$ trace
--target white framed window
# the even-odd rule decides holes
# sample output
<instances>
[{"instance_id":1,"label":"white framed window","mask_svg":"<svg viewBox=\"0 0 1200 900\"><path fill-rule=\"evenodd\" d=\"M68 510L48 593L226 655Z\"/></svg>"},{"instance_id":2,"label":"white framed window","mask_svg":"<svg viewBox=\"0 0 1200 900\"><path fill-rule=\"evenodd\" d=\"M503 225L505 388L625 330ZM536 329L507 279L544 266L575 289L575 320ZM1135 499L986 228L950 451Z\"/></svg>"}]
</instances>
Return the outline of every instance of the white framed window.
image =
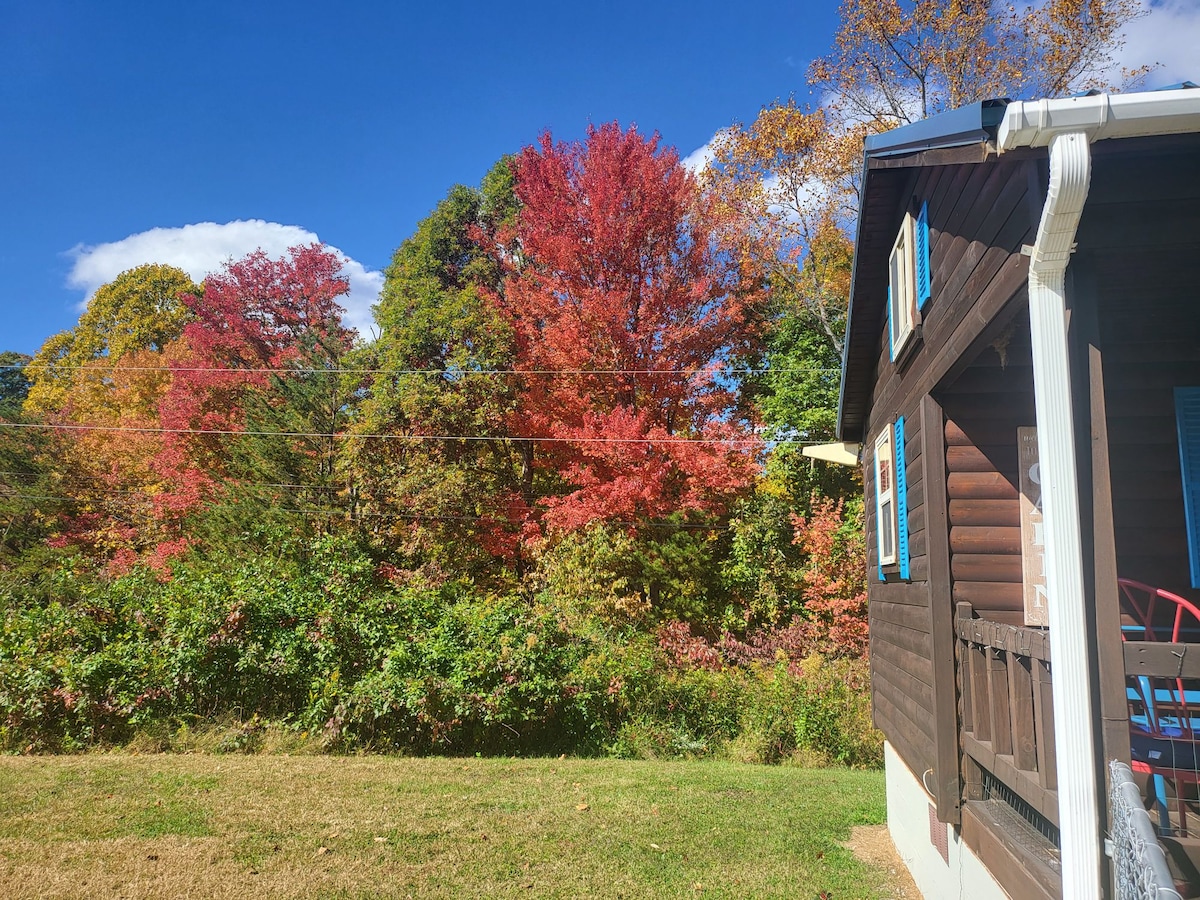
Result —
<instances>
[{"instance_id":1,"label":"white framed window","mask_svg":"<svg viewBox=\"0 0 1200 900\"><path fill-rule=\"evenodd\" d=\"M906 213L889 258L889 311L891 360L897 360L913 338L919 315L916 270L916 222L911 214Z\"/></svg>"},{"instance_id":2,"label":"white framed window","mask_svg":"<svg viewBox=\"0 0 1200 900\"><path fill-rule=\"evenodd\" d=\"M878 563L880 567L897 564L898 559L898 528L896 478L893 425L889 423L876 438L874 446L874 461Z\"/></svg>"}]
</instances>

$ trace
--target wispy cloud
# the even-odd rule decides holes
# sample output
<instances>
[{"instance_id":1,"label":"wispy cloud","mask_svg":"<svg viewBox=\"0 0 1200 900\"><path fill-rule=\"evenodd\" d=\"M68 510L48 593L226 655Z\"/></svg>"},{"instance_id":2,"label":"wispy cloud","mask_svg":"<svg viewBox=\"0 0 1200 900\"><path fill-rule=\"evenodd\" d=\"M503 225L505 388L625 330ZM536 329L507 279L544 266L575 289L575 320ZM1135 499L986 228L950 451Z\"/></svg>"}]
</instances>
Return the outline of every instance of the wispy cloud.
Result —
<instances>
[{"instance_id":1,"label":"wispy cloud","mask_svg":"<svg viewBox=\"0 0 1200 900\"><path fill-rule=\"evenodd\" d=\"M1120 65L1132 69L1149 64L1161 65L1149 77L1147 85L1151 87L1189 80L1200 83L1200 55L1197 51L1197 44L1200 39L1200 4L1193 0L1155 0L1147 4L1150 13L1129 24L1125 30L1126 40L1117 60Z\"/></svg>"},{"instance_id":2,"label":"wispy cloud","mask_svg":"<svg viewBox=\"0 0 1200 900\"><path fill-rule=\"evenodd\" d=\"M239 220L223 224L204 222L176 228L156 228L131 235L119 241L90 245L80 244L68 251L73 263L67 278L68 286L86 292L80 307L85 305L98 288L126 270L147 263L170 264L184 270L196 281L217 270L227 261L240 258L260 248L271 256L280 256L291 246L319 242L318 235L300 227L257 220ZM339 299L346 310L344 322L364 335L369 334L372 324L371 305L376 302L383 284L383 273L368 269L336 248L330 248L343 259L343 271L350 281L350 295Z\"/></svg>"}]
</instances>

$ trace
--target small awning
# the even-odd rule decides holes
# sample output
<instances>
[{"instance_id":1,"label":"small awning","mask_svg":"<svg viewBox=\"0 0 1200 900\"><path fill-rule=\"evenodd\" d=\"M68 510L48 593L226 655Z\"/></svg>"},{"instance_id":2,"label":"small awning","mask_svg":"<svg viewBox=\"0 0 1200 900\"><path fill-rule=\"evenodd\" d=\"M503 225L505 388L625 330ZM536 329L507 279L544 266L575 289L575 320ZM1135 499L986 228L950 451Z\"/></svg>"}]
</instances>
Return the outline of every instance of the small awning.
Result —
<instances>
[{"instance_id":1,"label":"small awning","mask_svg":"<svg viewBox=\"0 0 1200 900\"><path fill-rule=\"evenodd\" d=\"M802 449L802 454L807 457L849 466L858 466L860 461L861 443L835 442L826 444L807 446Z\"/></svg>"}]
</instances>

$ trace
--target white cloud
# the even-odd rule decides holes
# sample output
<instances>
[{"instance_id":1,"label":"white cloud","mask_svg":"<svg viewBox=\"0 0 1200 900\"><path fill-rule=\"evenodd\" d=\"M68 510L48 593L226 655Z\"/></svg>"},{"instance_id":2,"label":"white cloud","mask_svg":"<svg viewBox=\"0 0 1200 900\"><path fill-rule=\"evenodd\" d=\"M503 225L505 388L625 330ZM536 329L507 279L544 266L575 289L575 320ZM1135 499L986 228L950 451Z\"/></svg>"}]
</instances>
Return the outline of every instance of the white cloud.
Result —
<instances>
[{"instance_id":1,"label":"white cloud","mask_svg":"<svg viewBox=\"0 0 1200 900\"><path fill-rule=\"evenodd\" d=\"M1196 48L1200 38L1200 4L1193 0L1156 0L1147 4L1150 13L1129 24L1125 30L1126 42L1118 56L1118 63L1130 69L1149 64L1161 64L1147 78L1147 87L1154 87L1189 80L1200 83L1200 56Z\"/></svg>"},{"instance_id":2,"label":"white cloud","mask_svg":"<svg viewBox=\"0 0 1200 900\"><path fill-rule=\"evenodd\" d=\"M131 235L118 241L93 245L78 245L67 252L74 260L67 278L68 286L87 292L81 306L85 305L98 288L128 269L148 263L168 264L183 269L196 281L217 270L227 261L240 258L260 248L273 257L281 256L289 247L320 242L317 235L300 227L257 220L240 220L222 224L203 222L176 228L157 228ZM330 248L343 259L343 272L350 281L350 294L339 299L345 310L345 325L358 329L361 335L370 335L373 322L370 306L376 302L383 283L383 273L368 269L336 248Z\"/></svg>"},{"instance_id":3,"label":"white cloud","mask_svg":"<svg viewBox=\"0 0 1200 900\"><path fill-rule=\"evenodd\" d=\"M715 156L714 143L724 134L724 130L716 132L710 141L683 157L680 161L681 166L688 170L695 176L699 177Z\"/></svg>"},{"instance_id":4,"label":"white cloud","mask_svg":"<svg viewBox=\"0 0 1200 900\"><path fill-rule=\"evenodd\" d=\"M685 156L680 160L680 164L694 175L699 176L715 156L711 140Z\"/></svg>"}]
</instances>

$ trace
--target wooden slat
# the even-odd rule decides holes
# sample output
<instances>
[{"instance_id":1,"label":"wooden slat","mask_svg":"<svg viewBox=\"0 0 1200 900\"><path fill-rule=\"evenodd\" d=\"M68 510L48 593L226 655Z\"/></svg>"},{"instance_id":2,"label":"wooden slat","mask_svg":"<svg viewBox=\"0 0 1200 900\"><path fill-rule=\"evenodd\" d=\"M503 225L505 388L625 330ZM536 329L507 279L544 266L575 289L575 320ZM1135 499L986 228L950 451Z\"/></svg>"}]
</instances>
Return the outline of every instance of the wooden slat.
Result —
<instances>
[{"instance_id":1,"label":"wooden slat","mask_svg":"<svg viewBox=\"0 0 1200 900\"><path fill-rule=\"evenodd\" d=\"M978 472L1015 472L1017 468L1017 446L1015 441L1010 445L966 446L948 447L946 453L946 462L948 470L953 473Z\"/></svg>"},{"instance_id":2,"label":"wooden slat","mask_svg":"<svg viewBox=\"0 0 1200 900\"><path fill-rule=\"evenodd\" d=\"M873 689L879 692L882 699L895 710L902 714L901 725L907 738L915 747L933 748L932 723L929 710L920 705L916 699L904 691L893 680L884 680Z\"/></svg>"},{"instance_id":3,"label":"wooden slat","mask_svg":"<svg viewBox=\"0 0 1200 900\"><path fill-rule=\"evenodd\" d=\"M950 549L954 553L1018 555L1021 553L1021 530L1019 526L956 526L950 530Z\"/></svg>"},{"instance_id":4,"label":"wooden slat","mask_svg":"<svg viewBox=\"0 0 1200 900\"><path fill-rule=\"evenodd\" d=\"M1037 772L1037 762L1033 692L1033 685L1030 660L1019 656L1012 656L1010 660L1009 670L1010 706L1012 713L1012 751L1014 764L1019 770Z\"/></svg>"},{"instance_id":5,"label":"wooden slat","mask_svg":"<svg viewBox=\"0 0 1200 900\"><path fill-rule=\"evenodd\" d=\"M982 554L959 554L952 557L952 573L954 578L973 581L1022 583L1022 563L1020 555Z\"/></svg>"},{"instance_id":6,"label":"wooden slat","mask_svg":"<svg viewBox=\"0 0 1200 900\"><path fill-rule=\"evenodd\" d=\"M1003 650L993 649L986 654L991 708L991 742L993 750L999 754L1012 754L1012 727L1010 701L1010 689L1008 677L1008 656Z\"/></svg>"},{"instance_id":7,"label":"wooden slat","mask_svg":"<svg viewBox=\"0 0 1200 900\"><path fill-rule=\"evenodd\" d=\"M958 640L956 633L954 637L955 659L955 679L959 700L959 724L962 731L969 732L973 731L973 711L970 672L970 659L968 653L969 645L965 642ZM952 630L957 621L970 621L973 617L973 610L969 603L956 602L954 616L951 624Z\"/></svg>"},{"instance_id":8,"label":"wooden slat","mask_svg":"<svg viewBox=\"0 0 1200 900\"><path fill-rule=\"evenodd\" d=\"M1125 641L1123 645L1124 672L1131 676L1156 676L1190 678L1200 679L1200 644L1148 642L1142 641Z\"/></svg>"},{"instance_id":9,"label":"wooden slat","mask_svg":"<svg viewBox=\"0 0 1200 900\"><path fill-rule=\"evenodd\" d=\"M958 580L953 583L953 596L955 601L969 602L981 609L1016 611L1023 611L1023 588L1019 582L975 582Z\"/></svg>"},{"instance_id":10,"label":"wooden slat","mask_svg":"<svg viewBox=\"0 0 1200 900\"><path fill-rule=\"evenodd\" d=\"M870 630L873 638L878 638L916 655L926 657L930 655L932 648L932 642L930 636L927 632L914 630L883 619L873 613L870 620Z\"/></svg>"},{"instance_id":11,"label":"wooden slat","mask_svg":"<svg viewBox=\"0 0 1200 900\"><path fill-rule=\"evenodd\" d=\"M1091 549L1091 567L1085 567L1086 591L1094 597L1095 630L1102 746L1105 760L1118 759L1128 764L1131 760L1127 721L1126 674L1120 637L1121 617L1113 502L1111 482L1105 389L1107 360L1102 350L1096 295L1094 256L1086 255L1074 269L1076 296L1088 299L1072 307L1072 352L1076 368L1072 383L1083 388L1075 402L1084 419L1076 427L1076 447L1090 447L1090 453L1081 454L1079 490L1084 539Z\"/></svg>"},{"instance_id":12,"label":"wooden slat","mask_svg":"<svg viewBox=\"0 0 1200 900\"><path fill-rule=\"evenodd\" d=\"M1018 500L974 500L961 499L949 501L949 521L952 526L1020 527L1020 508Z\"/></svg>"},{"instance_id":13,"label":"wooden slat","mask_svg":"<svg viewBox=\"0 0 1200 900\"><path fill-rule=\"evenodd\" d=\"M923 708L932 713L932 669L931 662L927 657L911 652L888 641L882 635L872 634L871 639L872 669L876 669L876 664L892 667L889 677L899 679L905 692L917 697Z\"/></svg>"},{"instance_id":14,"label":"wooden slat","mask_svg":"<svg viewBox=\"0 0 1200 900\"><path fill-rule=\"evenodd\" d=\"M963 840L995 876L1009 896L1023 900L1061 900L1061 879L1039 854L1014 839L1010 823L996 818L989 803L972 802L964 805L962 829Z\"/></svg>"},{"instance_id":15,"label":"wooden slat","mask_svg":"<svg viewBox=\"0 0 1200 900\"><path fill-rule=\"evenodd\" d=\"M925 605L894 604L884 600L880 600L870 605L870 615L873 621L888 622L927 636L931 634L929 608Z\"/></svg>"},{"instance_id":16,"label":"wooden slat","mask_svg":"<svg viewBox=\"0 0 1200 900\"><path fill-rule=\"evenodd\" d=\"M877 581L878 570L874 553L869 553L870 561L869 577L870 605L873 606L878 603L885 603L919 607L924 610L928 608L927 586L923 583L898 582L882 584Z\"/></svg>"},{"instance_id":17,"label":"wooden slat","mask_svg":"<svg viewBox=\"0 0 1200 900\"><path fill-rule=\"evenodd\" d=\"M1011 444L1016 447L1016 426L1004 420L972 418L969 424L948 420L944 429L947 447L967 447Z\"/></svg>"},{"instance_id":18,"label":"wooden slat","mask_svg":"<svg viewBox=\"0 0 1200 900\"><path fill-rule=\"evenodd\" d=\"M1049 670L1046 663L1035 659L1031 664L1031 671L1034 693L1034 707L1039 783L1049 790L1055 790L1057 786L1057 770L1055 740L1054 736L1053 697Z\"/></svg>"},{"instance_id":19,"label":"wooden slat","mask_svg":"<svg viewBox=\"0 0 1200 900\"><path fill-rule=\"evenodd\" d=\"M1019 491L1010 480L1000 473L951 473L947 480L947 489L950 500L1017 500Z\"/></svg>"},{"instance_id":20,"label":"wooden slat","mask_svg":"<svg viewBox=\"0 0 1200 900\"><path fill-rule=\"evenodd\" d=\"M873 660L872 665L873 670L879 673L881 681L886 681L889 686L883 690L891 692L895 696L902 696L910 699L915 706L911 707L916 711L912 716L913 721L920 726L920 732L928 738L932 727L931 714L931 694L927 687L909 673L885 659ZM901 707L908 706L906 701Z\"/></svg>"},{"instance_id":21,"label":"wooden slat","mask_svg":"<svg viewBox=\"0 0 1200 900\"><path fill-rule=\"evenodd\" d=\"M879 703L879 695L873 694L877 705L874 709L874 724L887 736L889 741L911 771L923 772L930 766L931 754L929 744L918 741L914 743L912 735L916 726L912 723L897 709L886 702Z\"/></svg>"},{"instance_id":22,"label":"wooden slat","mask_svg":"<svg viewBox=\"0 0 1200 900\"><path fill-rule=\"evenodd\" d=\"M971 700L973 715L973 736L980 741L991 741L991 705L988 693L989 688L986 649L976 644L968 644L966 652L970 682Z\"/></svg>"}]
</instances>

